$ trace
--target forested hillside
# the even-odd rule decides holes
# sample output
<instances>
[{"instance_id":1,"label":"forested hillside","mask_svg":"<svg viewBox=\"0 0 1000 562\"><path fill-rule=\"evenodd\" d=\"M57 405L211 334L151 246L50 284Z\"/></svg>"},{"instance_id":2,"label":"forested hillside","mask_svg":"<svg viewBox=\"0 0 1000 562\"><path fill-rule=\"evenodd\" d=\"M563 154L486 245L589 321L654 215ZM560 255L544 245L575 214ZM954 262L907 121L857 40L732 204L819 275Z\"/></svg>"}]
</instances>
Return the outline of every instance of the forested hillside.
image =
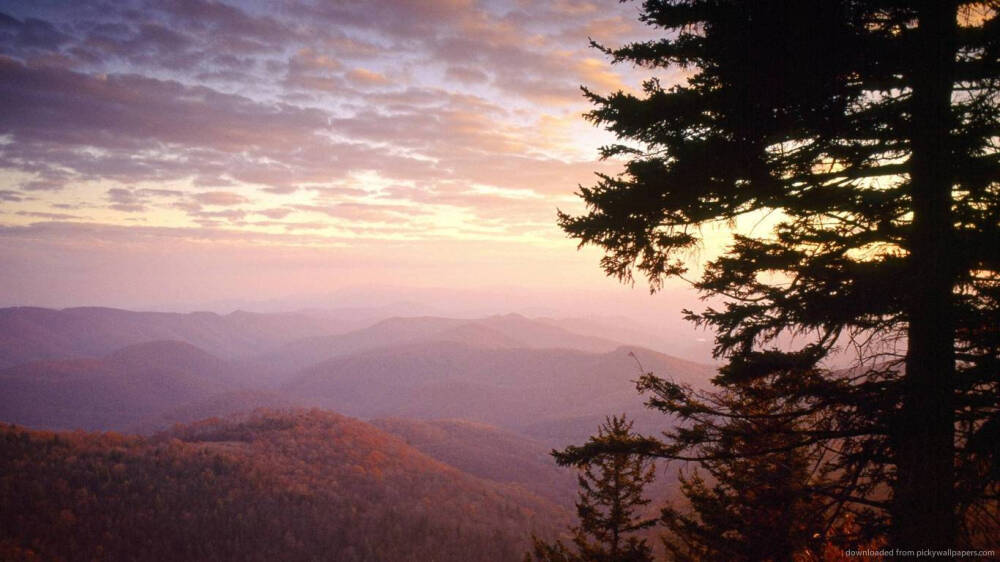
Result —
<instances>
[{"instance_id":1,"label":"forested hillside","mask_svg":"<svg viewBox=\"0 0 1000 562\"><path fill-rule=\"evenodd\" d=\"M0 558L7 560L270 560L406 561L520 560L531 532L549 535L568 520L568 512L516 486L492 483L468 475L432 459L398 439L367 424L331 413L301 410L284 412L262 411L241 418L217 419L180 427L148 439L111 434L42 432L7 426L0 431Z\"/></svg>"},{"instance_id":2,"label":"forested hillside","mask_svg":"<svg viewBox=\"0 0 1000 562\"><path fill-rule=\"evenodd\" d=\"M569 507L575 499L577 482L575 471L556 465L551 456L552 447L530 437L484 424L458 420L435 420L429 421L393 418L374 420L370 423L382 430L400 437L409 445L434 458L475 476L499 482L516 483L538 495Z\"/></svg>"}]
</instances>

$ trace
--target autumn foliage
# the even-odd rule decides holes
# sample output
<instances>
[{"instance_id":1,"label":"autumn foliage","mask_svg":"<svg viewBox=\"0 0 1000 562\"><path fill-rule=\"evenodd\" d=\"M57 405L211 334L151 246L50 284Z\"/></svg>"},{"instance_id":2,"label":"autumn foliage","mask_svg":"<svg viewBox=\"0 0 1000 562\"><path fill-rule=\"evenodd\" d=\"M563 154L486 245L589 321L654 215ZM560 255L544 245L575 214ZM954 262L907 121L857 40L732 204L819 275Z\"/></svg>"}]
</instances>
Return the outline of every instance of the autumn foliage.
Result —
<instances>
[{"instance_id":1,"label":"autumn foliage","mask_svg":"<svg viewBox=\"0 0 1000 562\"><path fill-rule=\"evenodd\" d=\"M520 488L487 482L467 475L423 455L400 440L357 420L315 410L287 412L262 411L241 418L213 419L177 428L149 439L110 433L54 433L7 426L0 429L0 554L3 560L302 560L335 559L341 561L394 560L518 560L532 532L550 535L555 526L566 522L565 513Z\"/></svg>"}]
</instances>

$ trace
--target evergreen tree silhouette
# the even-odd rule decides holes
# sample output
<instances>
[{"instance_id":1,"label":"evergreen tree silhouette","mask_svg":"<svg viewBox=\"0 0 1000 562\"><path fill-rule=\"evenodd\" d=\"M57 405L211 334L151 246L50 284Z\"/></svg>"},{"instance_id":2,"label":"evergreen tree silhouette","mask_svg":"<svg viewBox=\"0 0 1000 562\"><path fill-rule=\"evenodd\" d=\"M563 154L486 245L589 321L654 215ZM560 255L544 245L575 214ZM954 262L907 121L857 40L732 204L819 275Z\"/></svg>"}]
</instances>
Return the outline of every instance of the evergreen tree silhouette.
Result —
<instances>
[{"instance_id":1,"label":"evergreen tree silhouette","mask_svg":"<svg viewBox=\"0 0 1000 562\"><path fill-rule=\"evenodd\" d=\"M624 282L641 272L655 291L670 276L685 276L684 258L700 245L703 229L729 223L736 233L724 254L705 263L695 287L726 302L687 316L716 331L716 356L728 362L715 384L730 390L770 375L797 408L793 448L826 447L835 453L830 469L839 480L834 509L880 512L893 546L909 549L950 547L969 539L968 521L982 521L996 532L1000 437L1000 155L1000 23L998 2L863 0L648 0L642 4L641 20L664 32L662 38L611 48L596 45L616 61L641 65L657 75L680 68L686 79L668 88L653 76L637 94L584 92L596 106L588 118L619 136L620 142L601 149L603 157L624 159L624 172L579 189L588 211L578 216L560 213L560 226L582 244L604 248L603 269ZM648 379L644 387L675 413L693 408L670 382ZM858 353L854 369L823 368L832 351L847 347ZM668 458L681 457L672 443L642 443L649 451Z\"/></svg>"},{"instance_id":2,"label":"evergreen tree silhouette","mask_svg":"<svg viewBox=\"0 0 1000 562\"><path fill-rule=\"evenodd\" d=\"M654 526L656 518L643 518L639 510L651 502L643 496L644 487L654 479L655 464L649 459L630 453L625 449L633 438L633 423L624 416L608 418L586 445L600 447L602 453L581 459L573 447L553 454L560 465L578 467L579 497L576 506L580 525L573 528L572 550L559 541L550 544L534 539L534 559L540 562L652 562L652 552L646 540L636 536L635 532ZM530 553L525 559L531 561Z\"/></svg>"}]
</instances>

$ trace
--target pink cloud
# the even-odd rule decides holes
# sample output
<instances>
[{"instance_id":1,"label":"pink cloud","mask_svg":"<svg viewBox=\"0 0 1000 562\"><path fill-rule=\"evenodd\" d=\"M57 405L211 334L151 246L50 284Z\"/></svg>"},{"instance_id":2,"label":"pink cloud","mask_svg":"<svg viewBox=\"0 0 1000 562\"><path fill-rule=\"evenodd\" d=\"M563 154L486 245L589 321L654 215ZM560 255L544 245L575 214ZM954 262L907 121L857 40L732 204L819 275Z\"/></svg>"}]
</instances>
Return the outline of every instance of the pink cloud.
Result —
<instances>
[{"instance_id":1,"label":"pink cloud","mask_svg":"<svg viewBox=\"0 0 1000 562\"><path fill-rule=\"evenodd\" d=\"M367 86L379 86L386 85L390 83L389 79L383 74L362 68L356 68L347 73L347 77L352 81L359 84Z\"/></svg>"},{"instance_id":2,"label":"pink cloud","mask_svg":"<svg viewBox=\"0 0 1000 562\"><path fill-rule=\"evenodd\" d=\"M233 206L248 203L249 199L236 193L220 191L198 193L191 196L193 200L205 205L220 206Z\"/></svg>"},{"instance_id":3,"label":"pink cloud","mask_svg":"<svg viewBox=\"0 0 1000 562\"><path fill-rule=\"evenodd\" d=\"M0 17L0 162L0 200L4 206L0 230L32 219L81 220L53 212L68 204L106 218L107 224L74 227L38 225L15 233L46 233L46 245L79 244L86 240L154 238L167 247L175 235L156 229L164 219L186 221L183 237L250 239L262 244L348 244L363 238L374 256L390 246L405 263L414 250L397 248L398 239L418 240L433 259L461 261L478 258L458 251L506 234L546 243L522 242L518 251L531 260L562 239L553 215L579 183L592 183L594 170L613 174L618 164L568 154L554 139L575 138L567 130L550 135L546 128L563 126L565 115L586 110L578 85L614 90L625 81L586 46L588 34L611 43L638 33L632 7L575 0L490 2L451 0L340 2L289 1L279 9L269 4L241 4L227 0L137 0L129 5L79 2L44 10L29 2ZM263 229L282 229L295 238L257 238ZM469 239L469 245L438 251L452 238ZM3 273L0 282L12 283L13 273ZM44 269L58 266L39 257Z\"/></svg>"}]
</instances>

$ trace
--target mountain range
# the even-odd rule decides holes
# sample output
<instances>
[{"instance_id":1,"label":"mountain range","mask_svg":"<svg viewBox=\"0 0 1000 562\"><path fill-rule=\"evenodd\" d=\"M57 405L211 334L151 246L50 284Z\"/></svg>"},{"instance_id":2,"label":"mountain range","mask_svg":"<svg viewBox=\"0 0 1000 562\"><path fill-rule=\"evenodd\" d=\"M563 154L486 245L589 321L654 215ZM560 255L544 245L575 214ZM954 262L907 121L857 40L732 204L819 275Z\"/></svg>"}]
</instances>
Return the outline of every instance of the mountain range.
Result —
<instances>
[{"instance_id":1,"label":"mountain range","mask_svg":"<svg viewBox=\"0 0 1000 562\"><path fill-rule=\"evenodd\" d=\"M531 533L552 537L570 521L577 483L575 471L555 466L550 450L586 440L609 415L625 413L647 434L662 430L671 421L645 407L633 381L647 371L696 387L707 385L715 368L619 341L635 333L614 324L506 315L471 319L432 317L342 319L310 312L282 314L148 313L96 308L55 309L0 309L0 422L19 424L3 429L3 500L16 519L0 522L0 559L71 558L66 552L125 559L158 559L157 552L189 559L273 559L277 547L285 548L282 559L314 559L332 551L342 560L439 559L518 560ZM649 489L657 504L676 493L676 479L666 476ZM129 435L52 430L118 431ZM207 550L192 553L189 549L200 540ZM206 528L222 539L210 541Z\"/></svg>"},{"instance_id":2,"label":"mountain range","mask_svg":"<svg viewBox=\"0 0 1000 562\"><path fill-rule=\"evenodd\" d=\"M186 342L219 356L229 358L248 356L298 339L338 332L341 326L333 319L299 314L261 314L239 311L224 315L207 312L181 313L139 312L107 308L85 307L58 310L30 307L0 308L0 369L32 361L103 356L123 347L158 340L173 340Z\"/></svg>"},{"instance_id":3,"label":"mountain range","mask_svg":"<svg viewBox=\"0 0 1000 562\"><path fill-rule=\"evenodd\" d=\"M63 311L21 308L0 310L0 349L7 367L0 371L0 420L36 427L66 429L156 430L178 423L260 407L318 406L361 418L401 417L423 419L454 418L495 425L551 441L586 438L606 415L622 413L659 422L644 408L632 381L644 370L693 384L704 384L712 374L712 368L596 336L578 334L546 322L513 315L468 319L426 317L385 319L370 326L340 334L315 335L335 330L331 321L305 321L293 329L300 316L238 313L228 315L143 313L105 309L70 309ZM184 337L172 340L158 340L163 335ZM46 342L43 334L59 334Z\"/></svg>"}]
</instances>

